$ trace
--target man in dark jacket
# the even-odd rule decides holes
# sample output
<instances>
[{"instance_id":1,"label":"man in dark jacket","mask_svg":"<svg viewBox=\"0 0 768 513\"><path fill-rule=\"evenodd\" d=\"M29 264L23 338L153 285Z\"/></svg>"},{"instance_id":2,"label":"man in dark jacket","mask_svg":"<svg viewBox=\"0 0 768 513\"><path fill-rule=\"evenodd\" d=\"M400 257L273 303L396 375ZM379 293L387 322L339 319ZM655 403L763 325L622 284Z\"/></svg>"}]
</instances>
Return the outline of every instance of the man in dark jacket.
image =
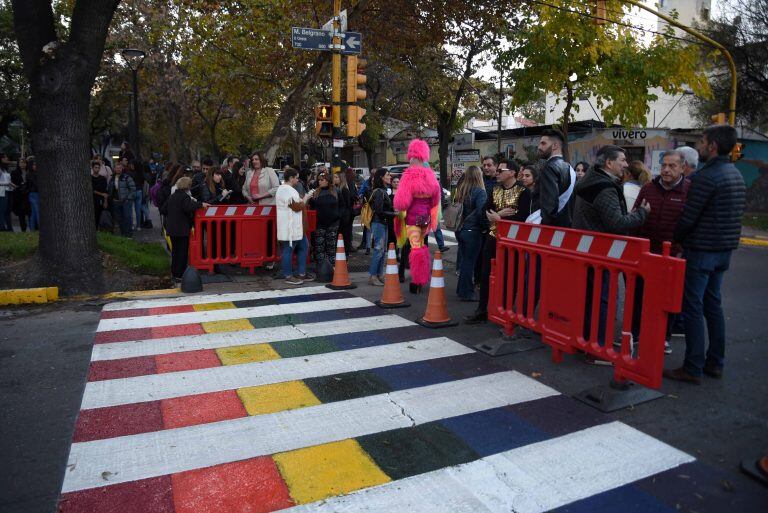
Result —
<instances>
[{"instance_id":1,"label":"man in dark jacket","mask_svg":"<svg viewBox=\"0 0 768 513\"><path fill-rule=\"evenodd\" d=\"M693 177L681 218L678 222L674 234L675 240L682 243L687 263L683 307L686 341L686 356L682 367L664 371L665 377L699 385L702 373L715 378L722 377L725 347L725 321L722 309L720 291L724 273L728 269L732 251L738 247L741 231L741 220L745 207L745 184L741 174L730 161L729 155L737 141L736 129L727 125L717 125L706 128L696 148L704 165ZM709 346L705 354L704 316L706 317Z\"/></svg>"},{"instance_id":2,"label":"man in dark jacket","mask_svg":"<svg viewBox=\"0 0 768 513\"><path fill-rule=\"evenodd\" d=\"M560 196L566 194L571 184L570 164L563 159L562 152L564 141L563 134L554 130L545 130L537 147L539 157L545 161L542 167L537 188L539 192L539 201L541 212L541 224L546 225L565 227L571 227L570 211L566 206L570 198L564 198L564 206L560 209Z\"/></svg>"},{"instance_id":3,"label":"man in dark jacket","mask_svg":"<svg viewBox=\"0 0 768 513\"><path fill-rule=\"evenodd\" d=\"M574 228L605 233L624 235L643 225L650 211L650 207L647 201L642 202L636 211L628 214L622 186L622 178L628 167L625 151L621 148L610 144L601 148L597 154L595 164L577 184L575 188ZM605 333L607 321L608 297L610 278L608 271L603 271L602 278L600 312L597 338L600 345L605 344ZM587 307L585 313L585 338L590 339L592 294L594 281L594 272L590 268L587 278ZM587 363L595 363L601 362L588 356Z\"/></svg>"},{"instance_id":4,"label":"man in dark jacket","mask_svg":"<svg viewBox=\"0 0 768 513\"><path fill-rule=\"evenodd\" d=\"M180 281L187 266L190 232L194 224L194 214L197 209L206 208L211 205L196 200L189 194L191 179L187 177L181 177L176 184L177 189L169 198L165 204L166 222L166 231L171 240L171 266L172 276L175 281Z\"/></svg>"}]
</instances>

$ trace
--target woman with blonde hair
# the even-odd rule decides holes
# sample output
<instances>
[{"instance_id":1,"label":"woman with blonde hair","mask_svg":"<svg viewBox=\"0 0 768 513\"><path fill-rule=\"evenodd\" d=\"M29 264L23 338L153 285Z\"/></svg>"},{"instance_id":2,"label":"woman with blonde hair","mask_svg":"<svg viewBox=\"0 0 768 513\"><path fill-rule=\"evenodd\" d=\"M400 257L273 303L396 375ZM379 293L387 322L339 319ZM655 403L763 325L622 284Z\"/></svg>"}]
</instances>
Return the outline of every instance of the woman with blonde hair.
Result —
<instances>
[{"instance_id":1,"label":"woman with blonde hair","mask_svg":"<svg viewBox=\"0 0 768 513\"><path fill-rule=\"evenodd\" d=\"M461 257L459 263L459 278L456 291L461 301L476 301L475 290L473 282L474 270L482 245L482 232L484 225L484 207L487 196L480 167L472 165L467 169L457 190L454 200L463 204L459 227L455 233L459 244L459 253Z\"/></svg>"},{"instance_id":2,"label":"woman with blonde hair","mask_svg":"<svg viewBox=\"0 0 768 513\"><path fill-rule=\"evenodd\" d=\"M633 208L641 188L651 180L651 173L642 161L632 161L629 165L628 169L624 172L623 192L627 207L627 211L631 212Z\"/></svg>"},{"instance_id":3,"label":"woman with blonde hair","mask_svg":"<svg viewBox=\"0 0 768 513\"><path fill-rule=\"evenodd\" d=\"M261 205L275 205L275 194L280 184L277 174L273 168L269 167L263 167L266 163L263 153L258 150L251 155L250 159L251 165L246 174L246 178L242 189L243 195L250 203L255 203Z\"/></svg>"}]
</instances>

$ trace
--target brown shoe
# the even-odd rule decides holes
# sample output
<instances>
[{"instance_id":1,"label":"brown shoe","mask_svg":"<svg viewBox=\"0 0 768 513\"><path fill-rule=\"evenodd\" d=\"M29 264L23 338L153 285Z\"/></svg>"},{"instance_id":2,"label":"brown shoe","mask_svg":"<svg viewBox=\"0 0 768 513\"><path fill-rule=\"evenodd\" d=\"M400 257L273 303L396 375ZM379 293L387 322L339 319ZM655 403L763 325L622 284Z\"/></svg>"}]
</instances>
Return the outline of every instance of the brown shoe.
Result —
<instances>
[{"instance_id":1,"label":"brown shoe","mask_svg":"<svg viewBox=\"0 0 768 513\"><path fill-rule=\"evenodd\" d=\"M709 366L705 365L703 369L703 373L708 376L717 379L721 379L723 375L723 368L714 366Z\"/></svg>"},{"instance_id":2,"label":"brown shoe","mask_svg":"<svg viewBox=\"0 0 768 513\"><path fill-rule=\"evenodd\" d=\"M666 369L663 371L663 375L665 378L697 385L701 385L701 377L694 376L688 373L684 368L681 367L676 369Z\"/></svg>"}]
</instances>

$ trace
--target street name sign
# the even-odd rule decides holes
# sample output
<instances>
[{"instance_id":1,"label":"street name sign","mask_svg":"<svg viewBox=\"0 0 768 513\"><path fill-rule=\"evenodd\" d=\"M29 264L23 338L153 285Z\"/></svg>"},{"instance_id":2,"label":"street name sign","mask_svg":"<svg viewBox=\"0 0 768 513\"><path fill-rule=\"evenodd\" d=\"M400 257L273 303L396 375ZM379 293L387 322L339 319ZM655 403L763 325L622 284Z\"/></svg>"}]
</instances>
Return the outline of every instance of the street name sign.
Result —
<instances>
[{"instance_id":1,"label":"street name sign","mask_svg":"<svg viewBox=\"0 0 768 513\"><path fill-rule=\"evenodd\" d=\"M298 27L293 27L291 35L292 45L295 48L310 50L317 50L324 51L331 50L332 40L332 31L312 28Z\"/></svg>"}]
</instances>

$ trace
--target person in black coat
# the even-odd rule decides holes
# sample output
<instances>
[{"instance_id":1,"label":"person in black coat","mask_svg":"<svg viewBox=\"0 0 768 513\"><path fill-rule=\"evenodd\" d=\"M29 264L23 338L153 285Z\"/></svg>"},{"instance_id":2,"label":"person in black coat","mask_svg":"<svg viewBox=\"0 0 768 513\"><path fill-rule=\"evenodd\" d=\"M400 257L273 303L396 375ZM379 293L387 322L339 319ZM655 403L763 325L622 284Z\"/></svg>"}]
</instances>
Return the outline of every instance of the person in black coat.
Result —
<instances>
[{"instance_id":1,"label":"person in black coat","mask_svg":"<svg viewBox=\"0 0 768 513\"><path fill-rule=\"evenodd\" d=\"M166 231L172 242L171 254L172 258L171 269L173 278L180 280L187 266L188 260L189 242L190 232L193 226L195 210L202 208L207 208L209 204L198 201L191 197L189 192L193 181L188 177L181 177L176 184L176 190L168 199L161 210L166 217Z\"/></svg>"},{"instance_id":2,"label":"person in black coat","mask_svg":"<svg viewBox=\"0 0 768 513\"><path fill-rule=\"evenodd\" d=\"M564 141L563 135L559 132L554 130L545 130L537 147L539 157L544 159L540 174L538 186L538 198L541 211L541 224L562 227L571 227L571 213L567 205L560 210L559 197L566 193L571 184L570 165L562 156Z\"/></svg>"}]
</instances>

